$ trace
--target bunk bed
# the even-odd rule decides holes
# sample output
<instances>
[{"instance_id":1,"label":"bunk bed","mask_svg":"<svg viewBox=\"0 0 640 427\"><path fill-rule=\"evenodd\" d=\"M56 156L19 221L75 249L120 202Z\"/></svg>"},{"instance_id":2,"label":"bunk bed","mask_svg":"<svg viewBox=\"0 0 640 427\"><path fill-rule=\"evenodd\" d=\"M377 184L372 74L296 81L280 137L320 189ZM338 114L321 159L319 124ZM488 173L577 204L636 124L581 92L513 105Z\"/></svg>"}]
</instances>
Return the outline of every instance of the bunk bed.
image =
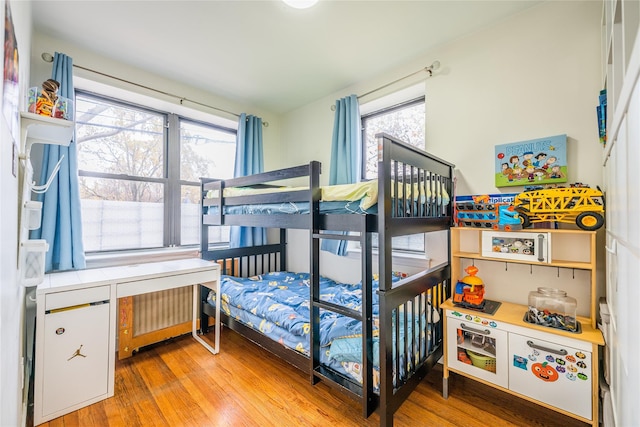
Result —
<instances>
[{"instance_id":1,"label":"bunk bed","mask_svg":"<svg viewBox=\"0 0 640 427\"><path fill-rule=\"evenodd\" d=\"M320 186L320 162L227 180L201 178L202 204L201 258L220 263L223 276L221 296L202 292L200 323L205 333L210 316L215 316L214 304L221 303L221 319L225 325L310 375L311 384L323 381L359 401L366 418L378 407L381 426L393 425L393 415L415 387L442 355L442 328L440 304L450 296L450 266L446 263L409 276L393 272L391 238L448 229L452 226L453 165L385 134L378 134L378 180L336 189ZM358 241L361 249L361 281L356 284L338 284L320 274L320 239ZM209 227L222 225L261 227L279 229L277 243L242 248L218 249L209 243ZM309 230L309 273L287 272L287 229ZM265 333L294 322L302 333L289 340L281 334L269 338ZM291 302L281 317L270 317L275 307L281 307ZM303 186L280 185L300 180L305 181ZM250 296L241 302L234 301L234 296ZM374 253L374 237L378 237L377 253ZM276 289L285 290L285 296L278 296ZM327 330L333 330L334 336L326 335Z\"/></svg>"}]
</instances>

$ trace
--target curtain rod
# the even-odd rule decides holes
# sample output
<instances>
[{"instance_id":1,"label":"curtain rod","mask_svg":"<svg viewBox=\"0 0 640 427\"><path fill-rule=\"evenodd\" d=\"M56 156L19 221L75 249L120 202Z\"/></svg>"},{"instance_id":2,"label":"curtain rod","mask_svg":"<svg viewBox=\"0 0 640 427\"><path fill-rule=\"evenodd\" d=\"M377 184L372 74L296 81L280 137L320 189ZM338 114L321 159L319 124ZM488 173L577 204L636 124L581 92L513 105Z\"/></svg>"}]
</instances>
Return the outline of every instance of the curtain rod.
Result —
<instances>
[{"instance_id":1,"label":"curtain rod","mask_svg":"<svg viewBox=\"0 0 640 427\"><path fill-rule=\"evenodd\" d=\"M180 105L183 105L183 102L187 102L222 112L232 115L239 118L241 114L239 114L213 106L196 101L177 95L157 89L134 82L118 77L85 67L73 63L73 67L116 80L135 86L171 97L179 99ZM53 62L54 58L50 53L44 52L40 57L46 62ZM263 121L262 123L264 127L268 127L270 123Z\"/></svg>"},{"instance_id":2,"label":"curtain rod","mask_svg":"<svg viewBox=\"0 0 640 427\"><path fill-rule=\"evenodd\" d=\"M433 70L434 71L440 68L440 62L436 60L432 64L421 69L393 81L363 94L357 96L358 99L365 97L371 94L386 88L399 82L422 72L428 72L430 78L433 74ZM335 105L331 105L331 111L335 111Z\"/></svg>"}]
</instances>

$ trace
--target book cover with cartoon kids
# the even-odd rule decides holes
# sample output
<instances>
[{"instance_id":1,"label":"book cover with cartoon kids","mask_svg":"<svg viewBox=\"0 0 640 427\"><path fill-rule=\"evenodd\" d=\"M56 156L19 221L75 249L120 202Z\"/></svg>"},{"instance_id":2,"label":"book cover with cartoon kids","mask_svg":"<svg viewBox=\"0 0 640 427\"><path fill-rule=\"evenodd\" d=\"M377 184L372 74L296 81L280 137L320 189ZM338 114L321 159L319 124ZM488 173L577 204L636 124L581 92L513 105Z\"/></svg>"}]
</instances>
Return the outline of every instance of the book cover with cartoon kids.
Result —
<instances>
[{"instance_id":1,"label":"book cover with cartoon kids","mask_svg":"<svg viewBox=\"0 0 640 427\"><path fill-rule=\"evenodd\" d=\"M496 187L535 185L561 183L567 182L567 161L566 144L567 136L564 134L531 140L498 145L495 148L495 183Z\"/></svg>"}]
</instances>

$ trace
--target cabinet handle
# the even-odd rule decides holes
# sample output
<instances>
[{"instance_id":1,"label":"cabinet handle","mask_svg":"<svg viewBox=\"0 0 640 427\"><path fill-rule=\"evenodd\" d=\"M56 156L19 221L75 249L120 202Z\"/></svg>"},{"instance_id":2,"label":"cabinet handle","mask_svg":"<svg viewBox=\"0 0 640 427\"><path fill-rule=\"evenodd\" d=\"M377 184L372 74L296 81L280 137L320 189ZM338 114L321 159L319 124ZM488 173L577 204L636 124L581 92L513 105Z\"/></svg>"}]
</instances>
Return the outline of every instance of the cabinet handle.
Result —
<instances>
[{"instance_id":1,"label":"cabinet handle","mask_svg":"<svg viewBox=\"0 0 640 427\"><path fill-rule=\"evenodd\" d=\"M551 353L557 354L563 356L567 355L569 353L564 349L560 349L558 350L543 346L538 345L533 342L534 341L528 340L527 345L532 348L540 350Z\"/></svg>"},{"instance_id":2,"label":"cabinet handle","mask_svg":"<svg viewBox=\"0 0 640 427\"><path fill-rule=\"evenodd\" d=\"M463 323L461 323L461 328L468 331L485 335L490 335L491 331L487 329L483 330L475 328L470 327Z\"/></svg>"},{"instance_id":3,"label":"cabinet handle","mask_svg":"<svg viewBox=\"0 0 640 427\"><path fill-rule=\"evenodd\" d=\"M543 246L544 240L544 235L542 234L538 234L538 261L540 262L544 262Z\"/></svg>"}]
</instances>

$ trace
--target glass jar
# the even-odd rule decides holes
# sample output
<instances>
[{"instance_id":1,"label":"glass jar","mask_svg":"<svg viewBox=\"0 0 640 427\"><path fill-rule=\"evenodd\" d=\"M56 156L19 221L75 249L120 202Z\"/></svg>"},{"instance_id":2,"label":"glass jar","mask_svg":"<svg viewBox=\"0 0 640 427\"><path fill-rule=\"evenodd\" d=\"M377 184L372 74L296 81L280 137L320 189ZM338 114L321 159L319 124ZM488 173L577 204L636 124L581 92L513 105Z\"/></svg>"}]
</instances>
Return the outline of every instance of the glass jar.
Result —
<instances>
[{"instance_id":1,"label":"glass jar","mask_svg":"<svg viewBox=\"0 0 640 427\"><path fill-rule=\"evenodd\" d=\"M576 311L577 303L576 299L567 295L566 291L554 288L538 287L536 291L530 291L528 298L528 305L527 322L565 330L572 332L576 332L578 328L576 317Z\"/></svg>"}]
</instances>

